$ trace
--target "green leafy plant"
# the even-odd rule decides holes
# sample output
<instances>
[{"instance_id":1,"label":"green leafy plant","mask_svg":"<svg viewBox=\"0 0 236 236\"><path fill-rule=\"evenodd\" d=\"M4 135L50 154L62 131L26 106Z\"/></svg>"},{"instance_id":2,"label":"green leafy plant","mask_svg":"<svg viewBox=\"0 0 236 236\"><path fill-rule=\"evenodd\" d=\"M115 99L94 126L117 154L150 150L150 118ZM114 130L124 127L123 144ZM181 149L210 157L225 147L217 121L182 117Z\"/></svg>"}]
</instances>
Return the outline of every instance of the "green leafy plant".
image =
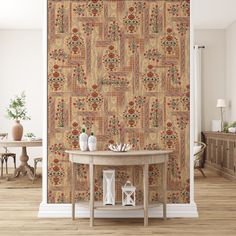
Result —
<instances>
[{"instance_id":1,"label":"green leafy plant","mask_svg":"<svg viewBox=\"0 0 236 236\"><path fill-rule=\"evenodd\" d=\"M35 138L36 136L32 133L28 133L24 135L26 136L24 137L31 138Z\"/></svg>"},{"instance_id":2,"label":"green leafy plant","mask_svg":"<svg viewBox=\"0 0 236 236\"><path fill-rule=\"evenodd\" d=\"M236 121L233 122L228 125L224 127L224 132L228 132L228 129L232 127L236 127Z\"/></svg>"},{"instance_id":3,"label":"green leafy plant","mask_svg":"<svg viewBox=\"0 0 236 236\"><path fill-rule=\"evenodd\" d=\"M26 97L25 92L22 92L21 95L18 95L13 98L15 99L11 99L10 102L10 103L6 111L7 112L7 116L9 119L16 120L30 120L31 118L27 115L26 102Z\"/></svg>"}]
</instances>

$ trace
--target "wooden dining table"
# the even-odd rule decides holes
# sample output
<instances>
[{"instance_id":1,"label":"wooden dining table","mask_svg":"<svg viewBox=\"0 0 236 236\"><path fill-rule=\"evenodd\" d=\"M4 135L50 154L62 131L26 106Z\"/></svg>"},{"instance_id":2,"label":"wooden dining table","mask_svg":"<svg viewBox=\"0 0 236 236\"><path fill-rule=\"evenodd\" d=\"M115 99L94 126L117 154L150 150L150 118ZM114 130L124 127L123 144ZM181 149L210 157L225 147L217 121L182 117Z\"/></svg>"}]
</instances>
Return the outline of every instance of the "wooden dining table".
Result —
<instances>
[{"instance_id":1,"label":"wooden dining table","mask_svg":"<svg viewBox=\"0 0 236 236\"><path fill-rule=\"evenodd\" d=\"M13 176L15 178L19 176L21 172L24 175L28 174L29 179L33 180L34 172L34 168L29 165L28 163L29 157L27 153L27 147L38 147L42 146L42 140L33 140L29 141L25 140L19 141L7 140L4 140L0 141L0 147L7 147L5 148L14 147L21 147L22 149L22 151L20 157L20 166L16 168L16 169Z\"/></svg>"}]
</instances>

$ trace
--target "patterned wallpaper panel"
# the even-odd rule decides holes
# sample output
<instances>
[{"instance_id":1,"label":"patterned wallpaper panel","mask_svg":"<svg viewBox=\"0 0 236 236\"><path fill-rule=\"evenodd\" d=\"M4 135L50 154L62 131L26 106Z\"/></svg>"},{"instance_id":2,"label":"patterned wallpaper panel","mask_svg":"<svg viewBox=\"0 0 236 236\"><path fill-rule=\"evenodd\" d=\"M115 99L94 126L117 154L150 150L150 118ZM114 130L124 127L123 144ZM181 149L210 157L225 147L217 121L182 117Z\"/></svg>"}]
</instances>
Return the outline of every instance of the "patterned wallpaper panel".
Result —
<instances>
[{"instance_id":1,"label":"patterned wallpaper panel","mask_svg":"<svg viewBox=\"0 0 236 236\"><path fill-rule=\"evenodd\" d=\"M109 143L121 142L130 143L135 150L146 149L171 149L175 150L168 163L168 201L172 203L189 203L189 79L189 21L190 5L189 0L72 0L66 1L50 0L48 4L48 203L70 203L70 164L64 149L79 149L79 134L84 126L89 134L92 130L98 138L98 150L106 150ZM118 201L121 196L121 187L128 178L137 188L137 200L142 202L142 168L136 166L116 168L116 197ZM150 201L161 199L161 169L157 164L149 167ZM78 200L85 200L89 199L88 182L88 168L84 165L78 165L76 196ZM102 199L102 169L107 167L97 167L95 173L95 196L97 200Z\"/></svg>"}]
</instances>

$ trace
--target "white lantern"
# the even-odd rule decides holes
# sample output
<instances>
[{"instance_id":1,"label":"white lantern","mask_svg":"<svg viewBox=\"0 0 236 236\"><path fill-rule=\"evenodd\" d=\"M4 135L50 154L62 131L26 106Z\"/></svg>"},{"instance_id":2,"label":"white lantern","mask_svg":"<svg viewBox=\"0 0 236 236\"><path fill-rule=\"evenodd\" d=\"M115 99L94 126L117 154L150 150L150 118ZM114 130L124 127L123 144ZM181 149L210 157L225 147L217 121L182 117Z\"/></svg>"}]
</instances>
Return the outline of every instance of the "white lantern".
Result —
<instances>
[{"instance_id":1,"label":"white lantern","mask_svg":"<svg viewBox=\"0 0 236 236\"><path fill-rule=\"evenodd\" d=\"M115 170L103 170L103 205L115 205Z\"/></svg>"},{"instance_id":2,"label":"white lantern","mask_svg":"<svg viewBox=\"0 0 236 236\"><path fill-rule=\"evenodd\" d=\"M122 188L122 206L135 206L136 197L135 195L136 187L134 187L130 181L127 181L125 185Z\"/></svg>"}]
</instances>

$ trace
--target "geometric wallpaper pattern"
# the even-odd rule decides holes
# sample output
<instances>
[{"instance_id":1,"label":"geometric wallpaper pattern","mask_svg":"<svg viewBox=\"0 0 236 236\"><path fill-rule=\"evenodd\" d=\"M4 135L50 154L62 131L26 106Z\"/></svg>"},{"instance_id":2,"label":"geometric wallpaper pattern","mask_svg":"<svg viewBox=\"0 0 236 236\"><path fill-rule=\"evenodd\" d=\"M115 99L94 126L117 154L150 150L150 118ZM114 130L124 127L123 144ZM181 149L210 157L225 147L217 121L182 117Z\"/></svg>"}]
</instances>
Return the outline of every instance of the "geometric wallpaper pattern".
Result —
<instances>
[{"instance_id":1,"label":"geometric wallpaper pattern","mask_svg":"<svg viewBox=\"0 0 236 236\"><path fill-rule=\"evenodd\" d=\"M79 150L79 138L82 128L86 128L88 135L92 130L98 139L98 150L106 150L109 143L121 142L130 143L135 150L147 149L149 150L162 149L174 150L170 157L168 164L168 203L188 203L190 199L189 186L189 101L190 97L189 82L189 24L190 0L70 0L66 1L50 0L48 4L48 203L69 203L71 195L70 187L71 169L68 156L63 152L67 149ZM129 167L113 167L116 171L116 201L121 199L121 187L129 178L137 189L137 201L142 201L142 168L134 165ZM77 177L76 196L77 200L89 200L89 190L88 167L84 165L77 165ZM150 188L149 201L155 201L162 198L160 189L161 185L161 169L157 164L149 167L149 178ZM102 200L102 171L105 167L96 167L95 174L95 200Z\"/></svg>"}]
</instances>

